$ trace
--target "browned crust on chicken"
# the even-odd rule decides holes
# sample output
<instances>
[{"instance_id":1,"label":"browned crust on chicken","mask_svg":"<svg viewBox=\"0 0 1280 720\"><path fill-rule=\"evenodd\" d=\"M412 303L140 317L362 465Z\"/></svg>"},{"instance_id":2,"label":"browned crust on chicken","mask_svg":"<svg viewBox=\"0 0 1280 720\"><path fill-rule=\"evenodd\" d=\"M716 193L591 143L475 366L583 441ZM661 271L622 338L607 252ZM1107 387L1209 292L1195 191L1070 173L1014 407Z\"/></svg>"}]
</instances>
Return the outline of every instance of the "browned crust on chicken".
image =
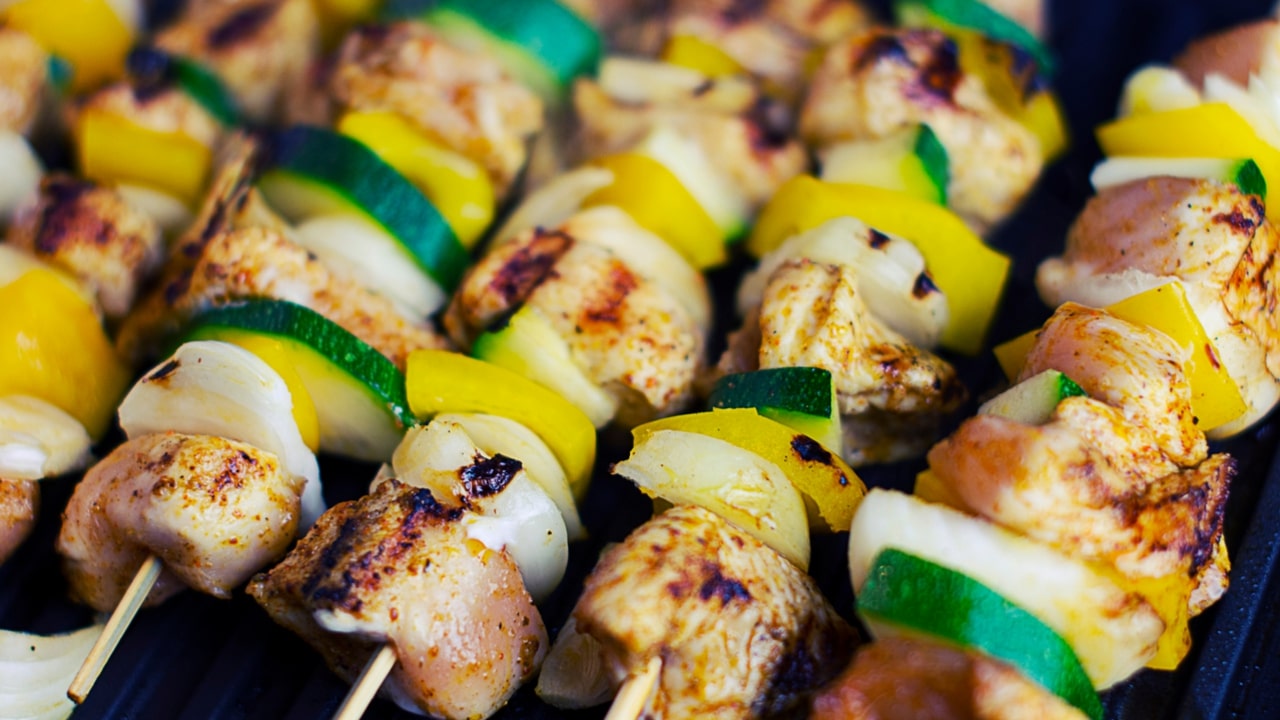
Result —
<instances>
[{"instance_id":1,"label":"browned crust on chicken","mask_svg":"<svg viewBox=\"0 0 1280 720\"><path fill-rule=\"evenodd\" d=\"M156 224L147 214L132 207L114 190L66 175L56 174L42 179L36 204L22 208L7 232L6 241L68 271L94 293L108 318L119 319L129 311L141 285L158 269L163 256L162 235Z\"/></svg>"},{"instance_id":2,"label":"browned crust on chicken","mask_svg":"<svg viewBox=\"0 0 1280 720\"><path fill-rule=\"evenodd\" d=\"M956 45L939 31L928 29L875 29L852 36L831 47L815 75L800 118L800 135L820 149L842 141L878 139L919 123L927 123L948 151L952 176L948 188L948 204L974 226L984 230L1004 218L1031 188L1044 164L1043 152L1033 132L1001 112L978 78L966 75L960 67Z\"/></svg>"},{"instance_id":3,"label":"browned crust on chicken","mask_svg":"<svg viewBox=\"0 0 1280 720\"><path fill-rule=\"evenodd\" d=\"M354 679L377 644L389 641L396 649L398 662L387 685L398 698L408 697L421 711L447 718L486 717L506 702L516 688L536 671L547 646L546 630L511 558L468 538L458 522L465 510L440 504L429 491L387 479L365 497L330 508L280 565L252 580L247 591L279 622L300 635L323 655L328 665L346 680ZM350 629L346 632L327 632L321 623L321 616Z\"/></svg>"},{"instance_id":4,"label":"browned crust on chicken","mask_svg":"<svg viewBox=\"0 0 1280 720\"><path fill-rule=\"evenodd\" d=\"M492 250L467 272L444 317L444 324L453 340L465 348L479 335L526 305L538 310L569 345L572 356L588 377L619 398L621 405L616 421L627 426L684 409L692 399L693 381L703 362L703 337L686 308L658 282L642 277L609 249L575 238L563 229L549 230L533 229ZM572 218L563 227L572 227Z\"/></svg>"},{"instance_id":5,"label":"browned crust on chicken","mask_svg":"<svg viewBox=\"0 0 1280 720\"><path fill-rule=\"evenodd\" d=\"M862 647L848 668L813 700L811 720L1037 720L1042 719L1081 720L1085 717L1080 711L1002 662L975 652L967 652L931 640L889 637Z\"/></svg>"},{"instance_id":6,"label":"browned crust on chicken","mask_svg":"<svg viewBox=\"0 0 1280 720\"><path fill-rule=\"evenodd\" d=\"M1280 21L1273 19L1264 19L1240 25L1193 41L1172 63L1174 67L1183 72L1194 85L1202 88L1206 76L1212 73L1219 74L1243 87L1248 87L1251 74L1257 73L1268 55L1280 52Z\"/></svg>"},{"instance_id":7,"label":"browned crust on chicken","mask_svg":"<svg viewBox=\"0 0 1280 720\"><path fill-rule=\"evenodd\" d=\"M1074 556L1113 564L1128 577L1158 578L1182 573L1197 579L1214 558L1235 463L1226 455L1214 455L1192 468L1183 469L1161 458L1150 458L1139 431L1112 408L1089 398L1070 398L1061 402L1049 424L1034 427L991 415L979 415L964 422L954 434L936 445L929 455L930 468L973 511Z\"/></svg>"},{"instance_id":8,"label":"browned crust on chicken","mask_svg":"<svg viewBox=\"0 0 1280 720\"><path fill-rule=\"evenodd\" d=\"M1093 309L1074 303L1063 303L1038 332L1018 379L1024 380L1048 369L1058 370L1073 380L1092 397L1119 409L1142 438L1141 443L1160 456L1186 467L1194 466L1207 456L1207 441L1198 428L1191 404L1192 390L1187 374L1187 359L1181 347L1161 332L1116 318L1105 311Z\"/></svg>"},{"instance_id":9,"label":"browned crust on chicken","mask_svg":"<svg viewBox=\"0 0 1280 720\"><path fill-rule=\"evenodd\" d=\"M39 489L36 481L22 480L14 480L0 477L0 564L4 563L30 533L35 524L39 506Z\"/></svg>"},{"instance_id":10,"label":"browned crust on chicken","mask_svg":"<svg viewBox=\"0 0 1280 720\"><path fill-rule=\"evenodd\" d=\"M505 74L499 62L491 57L450 45L421 23L404 22L359 28L347 37L332 75L331 87L338 104L347 110L396 112L450 149L472 159L486 169L501 196L514 180L526 161L526 141L543 127L543 103L529 90Z\"/></svg>"},{"instance_id":11,"label":"browned crust on chicken","mask_svg":"<svg viewBox=\"0 0 1280 720\"><path fill-rule=\"evenodd\" d=\"M186 586L223 598L261 567L284 553L295 535L299 515L301 480L281 471L278 459L272 454L242 443L211 436L165 433L128 440L86 473L66 506L57 546L73 597L100 611L112 611L147 555L157 555L166 568L145 602L156 605Z\"/></svg>"},{"instance_id":12,"label":"browned crust on chicken","mask_svg":"<svg viewBox=\"0 0 1280 720\"><path fill-rule=\"evenodd\" d=\"M29 132L40 111L44 96L47 76L48 56L42 47L26 33L6 27L0 27L0 78L4 78L0 85L0 128L24 135Z\"/></svg>"},{"instance_id":13,"label":"browned crust on chicken","mask_svg":"<svg viewBox=\"0 0 1280 720\"><path fill-rule=\"evenodd\" d=\"M826 681L846 662L857 635L831 608L812 579L768 547L707 510L681 505L646 523L605 554L588 579L573 614L579 631L600 641L613 667L615 680L641 668L654 656L663 659L660 683L647 718L742 718L774 715L805 701L806 694Z\"/></svg>"},{"instance_id":14,"label":"browned crust on chicken","mask_svg":"<svg viewBox=\"0 0 1280 720\"><path fill-rule=\"evenodd\" d=\"M319 50L319 23L311 0L206 0L187 4L183 16L156 35L155 45L165 51L199 61L214 71L236 98L242 111L261 123L279 117L290 89L303 83Z\"/></svg>"}]
</instances>

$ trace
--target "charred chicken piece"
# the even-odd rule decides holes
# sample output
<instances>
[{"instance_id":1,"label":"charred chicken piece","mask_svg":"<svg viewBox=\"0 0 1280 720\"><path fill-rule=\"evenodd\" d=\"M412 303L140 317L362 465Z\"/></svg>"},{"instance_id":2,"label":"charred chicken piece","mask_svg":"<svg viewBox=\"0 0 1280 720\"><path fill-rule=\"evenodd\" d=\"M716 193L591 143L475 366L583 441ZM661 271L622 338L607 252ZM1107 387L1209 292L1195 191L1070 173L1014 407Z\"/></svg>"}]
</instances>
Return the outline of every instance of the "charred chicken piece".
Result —
<instances>
[{"instance_id":1,"label":"charred chicken piece","mask_svg":"<svg viewBox=\"0 0 1280 720\"><path fill-rule=\"evenodd\" d=\"M538 669L547 646L546 630L511 556L470 538L460 522L468 510L439 503L429 490L390 479L380 482L368 496L332 507L281 564L251 581L248 591L276 621L300 635L322 654L330 668L350 682L379 643L389 643L395 647L398 663L382 689L404 708L442 718L481 718L493 714Z\"/></svg>"},{"instance_id":2,"label":"charred chicken piece","mask_svg":"<svg viewBox=\"0 0 1280 720\"><path fill-rule=\"evenodd\" d=\"M607 551L586 582L584 592L572 614L578 631L600 642L615 683L659 656L663 662L659 685L645 718L743 718L776 716L806 702L808 693L828 680L847 661L857 634L836 614L809 577L767 546L707 510L681 505L642 525L620 544Z\"/></svg>"},{"instance_id":3,"label":"charred chicken piece","mask_svg":"<svg viewBox=\"0 0 1280 720\"><path fill-rule=\"evenodd\" d=\"M115 190L65 175L50 175L42 180L36 203L19 211L5 238L7 242L69 272L96 296L107 318L114 320L122 318L131 308L140 288L159 267L163 256L163 241L159 228L149 216L131 206Z\"/></svg>"},{"instance_id":4,"label":"charred chicken piece","mask_svg":"<svg viewBox=\"0 0 1280 720\"><path fill-rule=\"evenodd\" d=\"M48 54L34 39L25 33L8 27L0 27L0 78L4 78L0 85L0 129L23 135L30 133L44 101L48 72Z\"/></svg>"},{"instance_id":5,"label":"charred chicken piece","mask_svg":"<svg viewBox=\"0 0 1280 720\"><path fill-rule=\"evenodd\" d=\"M849 667L813 699L812 720L1076 720L1083 717L1082 713L1003 663L975 652L968 652L924 639L886 638L860 648Z\"/></svg>"},{"instance_id":6,"label":"charred chicken piece","mask_svg":"<svg viewBox=\"0 0 1280 720\"><path fill-rule=\"evenodd\" d=\"M236 98L242 111L257 122L269 122L282 114L290 92L303 85L319 51L319 25L313 5L309 0L214 0L187 4L185 14L155 36L154 44L167 52L196 60L213 71Z\"/></svg>"},{"instance_id":7,"label":"charred chicken piece","mask_svg":"<svg viewBox=\"0 0 1280 720\"><path fill-rule=\"evenodd\" d=\"M29 534L34 527L39 505L39 489L36 481L0 478L0 564L3 564Z\"/></svg>"},{"instance_id":8,"label":"charred chicken piece","mask_svg":"<svg viewBox=\"0 0 1280 720\"><path fill-rule=\"evenodd\" d=\"M116 605L146 557L153 554L164 562L164 571L147 598L147 605L155 605L187 586L223 599L258 569L283 554L295 536L300 507L301 481L282 471L276 456L245 444L211 436L169 433L149 435L127 441L87 472L67 504L57 545L73 596L97 610L109 613Z\"/></svg>"},{"instance_id":9,"label":"charred chicken piece","mask_svg":"<svg viewBox=\"0 0 1280 720\"><path fill-rule=\"evenodd\" d=\"M589 226L571 218L557 230L532 229L493 249L466 274L443 319L451 338L461 347L468 347L477 335L508 317L523 305L532 306L548 319L558 335L568 343L574 359L590 379L617 397L621 404L616 421L627 426L680 411L691 401L693 380L703 361L704 335L682 302L659 282L639 274L607 247L573 235Z\"/></svg>"},{"instance_id":10,"label":"charred chicken piece","mask_svg":"<svg viewBox=\"0 0 1280 720\"><path fill-rule=\"evenodd\" d=\"M887 461L922 454L932 441L942 417L958 408L967 395L953 367L941 358L910 343L871 313L862 298L853 268L793 258L782 263L769 277L760 307L746 318L743 328L733 335L717 369L725 374L766 368L808 366L827 368L834 376L845 435L846 460L852 464Z\"/></svg>"},{"instance_id":11,"label":"charred chicken piece","mask_svg":"<svg viewBox=\"0 0 1280 720\"><path fill-rule=\"evenodd\" d=\"M1242 417L1212 431L1214 438L1240 431L1265 415L1280 399L1280 313L1274 312L1280 301L1280 263L1276 263L1280 234L1266 218L1262 198L1241 193L1236 186L1211 180L1153 177L1109 188L1091 199L1069 231L1064 255L1044 261L1037 272L1036 283L1042 298L1052 306L1071 301L1099 307L1171 281L1180 281L1207 334L1213 339L1218 358L1236 383L1249 407Z\"/></svg>"},{"instance_id":12,"label":"charred chicken piece","mask_svg":"<svg viewBox=\"0 0 1280 720\"><path fill-rule=\"evenodd\" d=\"M815 76L800 117L800 135L821 151L842 141L879 139L920 123L928 124L948 152L952 176L948 185L948 205L977 229L986 230L1007 216L1031 188L1044 166L1043 152L1034 134L1000 110L979 78L965 74L959 65L956 44L939 31L928 29L875 29L848 37L830 49Z\"/></svg>"}]
</instances>

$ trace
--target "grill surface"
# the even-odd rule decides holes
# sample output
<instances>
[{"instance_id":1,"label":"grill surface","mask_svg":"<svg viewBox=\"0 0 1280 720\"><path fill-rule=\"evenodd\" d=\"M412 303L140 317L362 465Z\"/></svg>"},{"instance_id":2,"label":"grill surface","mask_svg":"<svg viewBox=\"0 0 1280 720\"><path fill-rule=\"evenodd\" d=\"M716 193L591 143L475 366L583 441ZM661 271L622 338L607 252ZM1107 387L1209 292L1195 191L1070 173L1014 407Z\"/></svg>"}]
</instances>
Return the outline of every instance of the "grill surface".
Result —
<instances>
[{"instance_id":1,"label":"grill surface","mask_svg":"<svg viewBox=\"0 0 1280 720\"><path fill-rule=\"evenodd\" d=\"M159 608L142 611L76 718L303 720L331 715L347 690L300 640L275 625L242 592L229 602L187 592ZM1090 129L1113 115L1123 78L1143 61L1167 60L1195 36L1268 13L1270 0L1205 3L1146 0L1048 0L1052 7L1053 45L1061 61L1057 84L1073 130L1072 154L1050 169L1029 201L998 235L994 243L1017 258L1013 277L993 338L1001 340L1036 326L1049 314L1036 298L1031 281L1037 261L1061 248L1067 227L1089 195L1088 173L1099 154ZM1145 672L1107 695L1108 718L1272 718L1280 698L1280 636L1275 598L1280 591L1280 466L1274 462L1278 421L1274 421L1224 446L1242 462L1228 511L1228 539L1234 562L1231 589L1221 603L1192 624L1196 639L1194 653L1178 673ZM45 482L42 514L35 534L11 561L0 567L0 627L42 633L66 631L90 623L92 614L69 603L52 548L61 509L72 489L71 480ZM573 546L567 582L542 609L550 630L557 631L568 612L603 543L620 539L645 518L650 504L626 483L606 476L608 462L626 456L628 437L606 437L596 481L582 513L593 539ZM837 607L851 616L852 599L841 538L815 538L813 573ZM330 503L360 495L373 474L373 468L325 458L322 463ZM566 713L543 706L526 687L499 718L600 718L602 711ZM871 469L861 474L871 484L907 488L920 463ZM998 375L994 362L988 356L959 364L962 375L977 393L990 386ZM740 267L719 272L713 279L724 312ZM409 717L384 701L376 701L366 717ZM725 314L719 324L720 337L735 323Z\"/></svg>"}]
</instances>

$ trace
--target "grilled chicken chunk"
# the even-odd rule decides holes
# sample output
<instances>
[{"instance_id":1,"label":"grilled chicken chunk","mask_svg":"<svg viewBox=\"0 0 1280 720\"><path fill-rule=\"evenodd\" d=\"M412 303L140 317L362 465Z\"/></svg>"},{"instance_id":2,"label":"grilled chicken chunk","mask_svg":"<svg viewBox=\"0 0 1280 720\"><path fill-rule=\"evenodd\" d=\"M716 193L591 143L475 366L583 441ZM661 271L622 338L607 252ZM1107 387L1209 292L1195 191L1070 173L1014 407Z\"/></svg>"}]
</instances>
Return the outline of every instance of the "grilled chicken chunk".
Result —
<instances>
[{"instance_id":1,"label":"grilled chicken chunk","mask_svg":"<svg viewBox=\"0 0 1280 720\"><path fill-rule=\"evenodd\" d=\"M887 638L861 648L848 668L813 699L811 719L816 720L1075 720L1085 717L1081 712L1003 663L976 652L968 652L925 639Z\"/></svg>"},{"instance_id":2,"label":"grilled chicken chunk","mask_svg":"<svg viewBox=\"0 0 1280 720\"><path fill-rule=\"evenodd\" d=\"M1226 559L1220 548L1224 510L1236 463L1227 455L1208 456L1205 438L1195 427L1190 407L1191 389L1184 371L1183 350L1165 335L1115 318L1106 312L1069 303L1061 307L1039 332L1021 379L1055 368L1078 382L1089 395L1061 400L1048 423L1036 427L988 414L969 419L928 454L931 470L974 512L1076 556L1110 563L1132 578L1157 578L1185 572L1203 589L1197 604L1210 605L1225 589Z\"/></svg>"},{"instance_id":3,"label":"grilled chicken chunk","mask_svg":"<svg viewBox=\"0 0 1280 720\"><path fill-rule=\"evenodd\" d=\"M1069 231L1064 255L1044 261L1037 272L1036 283L1042 298L1053 306L1069 301L1100 307L1171 281L1181 282L1199 319L1249 407L1242 417L1214 430L1210 435L1220 438L1241 430L1263 417L1280 399L1280 270L1276 257L1280 247L1280 234L1266 218L1262 198L1241 193L1235 185L1210 180L1154 177L1109 188L1092 198Z\"/></svg>"},{"instance_id":4,"label":"grilled chicken chunk","mask_svg":"<svg viewBox=\"0 0 1280 720\"><path fill-rule=\"evenodd\" d=\"M410 323L388 299L369 290L354 281L334 274L312 255L277 232L260 228L250 228L217 234L205 243L190 270L167 282L157 291L163 302L149 302L128 318L118 340L123 352L137 354L178 329L185 320L200 309L240 299L267 297L286 300L308 307L340 325L391 359L397 366L403 368L409 353L416 349L444 347L444 340L425 324Z\"/></svg>"},{"instance_id":5,"label":"grilled chicken chunk","mask_svg":"<svg viewBox=\"0 0 1280 720\"><path fill-rule=\"evenodd\" d=\"M1106 312L1068 302L1059 307L1039 331L1017 380L1025 380L1045 370L1054 369L1066 374L1092 397L1118 409L1128 423L1145 436L1141 444L1183 467L1192 467L1207 456L1207 445L1204 435L1197 427L1191 404L1192 390L1186 371L1186 352L1166 335L1150 328L1122 320Z\"/></svg>"},{"instance_id":6,"label":"grilled chicken chunk","mask_svg":"<svg viewBox=\"0 0 1280 720\"><path fill-rule=\"evenodd\" d=\"M509 188L526 161L526 141L543 128L543 107L536 94L505 74L499 61L483 53L469 51L448 44L422 23L403 22L359 28L347 37L331 79L332 91L342 110L394 111L417 125L425 134L485 167L501 196Z\"/></svg>"},{"instance_id":7,"label":"grilled chicken chunk","mask_svg":"<svg viewBox=\"0 0 1280 720\"><path fill-rule=\"evenodd\" d=\"M163 239L156 223L146 214L129 205L115 190L65 175L50 175L42 180L36 204L21 209L8 230L5 241L73 274L96 297L106 316L113 320L122 318L131 308L140 287L159 267L163 256Z\"/></svg>"},{"instance_id":8,"label":"grilled chicken chunk","mask_svg":"<svg viewBox=\"0 0 1280 720\"><path fill-rule=\"evenodd\" d=\"M212 70L236 98L241 110L257 122L269 122L282 112L289 93L303 84L319 50L319 24L313 5L309 0L208 0L187 4L183 16L156 35L154 44L167 52L196 60Z\"/></svg>"},{"instance_id":9,"label":"grilled chicken chunk","mask_svg":"<svg viewBox=\"0 0 1280 720\"><path fill-rule=\"evenodd\" d=\"M805 702L807 693L830 679L848 658L857 634L837 615L809 577L767 546L709 511L691 506L678 506L640 527L619 545L608 550L590 576L573 614L578 631L600 642L615 682L644 667L653 656L662 658L662 676L645 718L749 718L774 716Z\"/></svg>"},{"instance_id":10,"label":"grilled chicken chunk","mask_svg":"<svg viewBox=\"0 0 1280 720\"><path fill-rule=\"evenodd\" d=\"M538 309L570 347L571 355L589 378L620 399L618 422L627 426L680 411L692 400L692 383L703 361L704 335L682 302L659 282L643 276L607 247L573 235L592 227L571 218L555 230L532 229L493 249L466 274L443 319L452 340L466 348L476 336L526 304Z\"/></svg>"},{"instance_id":11,"label":"grilled chicken chunk","mask_svg":"<svg viewBox=\"0 0 1280 720\"><path fill-rule=\"evenodd\" d=\"M1212 73L1220 74L1244 88L1249 86L1250 75L1256 74L1266 66L1280 59L1280 20L1266 19L1240 25L1217 33L1200 38L1190 44L1173 62L1174 67L1183 72L1196 87L1203 87L1206 76Z\"/></svg>"},{"instance_id":12,"label":"grilled chicken chunk","mask_svg":"<svg viewBox=\"0 0 1280 720\"><path fill-rule=\"evenodd\" d=\"M0 84L0 129L25 135L30 132L43 103L48 72L48 54L32 37L23 32L6 27L0 27Z\"/></svg>"},{"instance_id":13,"label":"grilled chicken chunk","mask_svg":"<svg viewBox=\"0 0 1280 720\"><path fill-rule=\"evenodd\" d=\"M34 527L39 504L39 489L36 481L0 478L0 564L3 564L29 534Z\"/></svg>"},{"instance_id":14,"label":"grilled chicken chunk","mask_svg":"<svg viewBox=\"0 0 1280 720\"><path fill-rule=\"evenodd\" d=\"M979 230L990 228L1009 214L1033 185L1044 164L1043 150L1032 132L1000 111L980 79L966 74L959 68L956 45L939 31L927 29L876 29L852 36L832 47L815 75L800 118L800 131L805 140L822 150L842 141L879 139L916 124L927 123L949 153L951 173L947 204Z\"/></svg>"},{"instance_id":15,"label":"grilled chicken chunk","mask_svg":"<svg viewBox=\"0 0 1280 720\"><path fill-rule=\"evenodd\" d=\"M440 504L430 491L389 479L378 484L368 496L332 507L280 565L254 578L247 590L277 622L299 634L322 654L330 668L349 681L354 679L377 644L391 643L399 661L383 688L404 709L443 718L483 718L495 712L538 669L547 646L547 636L540 616L522 582L518 568L506 552L491 550L478 540L470 539L459 522L467 510Z\"/></svg>"},{"instance_id":16,"label":"grilled chicken chunk","mask_svg":"<svg viewBox=\"0 0 1280 720\"><path fill-rule=\"evenodd\" d=\"M825 368L833 374L846 436L846 460L852 464L886 461L920 454L929 446L943 416L957 409L967 395L953 367L938 356L914 346L871 314L862 298L852 267L792 259L781 264L769 277L759 309L747 317L743 329L734 334L717 370L727 374L765 368L808 366Z\"/></svg>"},{"instance_id":17,"label":"grilled chicken chunk","mask_svg":"<svg viewBox=\"0 0 1280 720\"><path fill-rule=\"evenodd\" d=\"M1162 458L1153 458L1148 436L1109 405L1082 397L1062 400L1049 423L1037 427L991 415L977 415L929 452L930 469L972 510L999 523L1077 557L1108 562L1132 578L1159 578L1181 573L1200 579L1215 559L1230 482L1236 465L1228 455L1215 455L1186 470Z\"/></svg>"},{"instance_id":18,"label":"grilled chicken chunk","mask_svg":"<svg viewBox=\"0 0 1280 720\"><path fill-rule=\"evenodd\" d=\"M153 553L163 561L165 569L146 601L156 605L187 586L222 599L264 565L282 555L294 538L299 516L302 482L281 470L277 457L242 443L211 436L165 433L128 440L86 473L67 504L57 545L73 596L97 610L108 613L115 607L144 559Z\"/></svg>"}]
</instances>

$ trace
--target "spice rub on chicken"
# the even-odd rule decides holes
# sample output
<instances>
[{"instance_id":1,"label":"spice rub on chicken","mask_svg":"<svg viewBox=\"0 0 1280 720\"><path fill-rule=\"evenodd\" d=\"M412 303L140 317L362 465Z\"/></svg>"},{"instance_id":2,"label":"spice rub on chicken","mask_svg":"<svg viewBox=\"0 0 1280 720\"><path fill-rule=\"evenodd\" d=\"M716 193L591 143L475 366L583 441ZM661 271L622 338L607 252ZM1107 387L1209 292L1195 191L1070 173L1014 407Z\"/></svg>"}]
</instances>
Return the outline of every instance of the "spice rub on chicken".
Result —
<instances>
[{"instance_id":1,"label":"spice rub on chicken","mask_svg":"<svg viewBox=\"0 0 1280 720\"><path fill-rule=\"evenodd\" d=\"M4 563L30 533L35 525L39 504L39 489L36 481L4 478L0 476L0 564Z\"/></svg>"},{"instance_id":2,"label":"spice rub on chicken","mask_svg":"<svg viewBox=\"0 0 1280 720\"><path fill-rule=\"evenodd\" d=\"M857 633L835 613L812 579L779 554L708 510L680 505L638 528L622 543L607 551L588 579L573 614L578 632L593 638L601 645L607 668L615 685L657 656L663 664L657 688L644 718L748 718L777 716L807 702L807 694L831 678L847 662Z\"/></svg>"},{"instance_id":3,"label":"spice rub on chicken","mask_svg":"<svg viewBox=\"0 0 1280 720\"><path fill-rule=\"evenodd\" d=\"M299 517L302 480L282 470L277 456L246 444L213 436L168 433L148 435L125 442L86 473L66 506L57 546L74 597L100 611L112 611L148 554L160 557L165 569L147 598L148 605L157 604L187 586L223 599L261 567L283 554L294 538Z\"/></svg>"},{"instance_id":4,"label":"spice rub on chicken","mask_svg":"<svg viewBox=\"0 0 1280 720\"><path fill-rule=\"evenodd\" d=\"M332 507L280 565L252 579L248 591L276 621L299 634L323 655L328 665L343 678L353 681L378 643L390 643L395 649L398 663L382 689L404 708L442 718L481 718L493 714L538 669L547 646L546 630L511 556L470 537L460 521L469 511L460 506L441 504L430 490L387 479L377 484L368 496Z\"/></svg>"},{"instance_id":5,"label":"spice rub on chicken","mask_svg":"<svg viewBox=\"0 0 1280 720\"><path fill-rule=\"evenodd\" d=\"M804 257L766 258L756 276L743 281L744 293L760 292L758 305L748 305L743 327L730 337L729 346L715 370L726 374L766 368L810 366L828 369L833 375L842 419L846 461L855 465L899 459L923 453L935 437L941 420L960 406L967 394L952 365L897 332L871 309L864 280L852 264L823 262ZM925 296L906 289L903 298L909 303L921 301ZM874 232L855 222L863 235ZM785 245L779 251L785 254L796 248ZM857 232L847 240L858 242Z\"/></svg>"},{"instance_id":6,"label":"spice rub on chicken","mask_svg":"<svg viewBox=\"0 0 1280 720\"><path fill-rule=\"evenodd\" d=\"M1091 198L1069 231L1064 255L1044 261L1037 271L1036 284L1043 300L1054 306L1070 300L1099 308L1168 282L1180 282L1205 331L1213 341L1217 356L1237 385L1249 408L1241 417L1211 431L1211 437L1224 437L1240 431L1262 418L1280 399L1280 262L1280 234L1266 217L1262 198L1241 192L1235 185L1212 180L1152 177L1112 187Z\"/></svg>"},{"instance_id":7,"label":"spice rub on chicken","mask_svg":"<svg viewBox=\"0 0 1280 720\"><path fill-rule=\"evenodd\" d=\"M422 321L412 322L399 312L392 301L333 271L301 247L289 241L282 233L261 228L249 228L217 234L204 244L192 267L157 290L164 303L154 304L131 316L120 341L142 339L152 342L168 336L199 310L240 299L271 298L289 301L307 307L335 322L403 368L409 353L416 349L444 347L443 339Z\"/></svg>"},{"instance_id":8,"label":"spice rub on chicken","mask_svg":"<svg viewBox=\"0 0 1280 720\"><path fill-rule=\"evenodd\" d=\"M130 310L140 288L159 267L164 254L163 241L159 228L148 215L133 207L113 189L60 173L43 178L35 202L20 209L5 238L5 242L71 273L96 297L107 318L118 321Z\"/></svg>"},{"instance_id":9,"label":"spice rub on chicken","mask_svg":"<svg viewBox=\"0 0 1280 720\"><path fill-rule=\"evenodd\" d=\"M889 637L861 647L849 667L814 698L810 717L814 720L964 720L972 718L987 720L1081 720L1083 713L1004 663L982 654L919 638Z\"/></svg>"},{"instance_id":10,"label":"spice rub on chicken","mask_svg":"<svg viewBox=\"0 0 1280 720\"><path fill-rule=\"evenodd\" d=\"M1049 368L1060 370L1077 382L1089 395L1061 400L1047 423L1033 426L993 415L977 415L929 452L930 467L970 510L1072 555L1113 565L1131 578L1159 578L1180 575L1193 579L1196 588L1189 611L1196 615L1225 592L1228 563L1222 540L1224 510L1236 464L1228 455L1208 455L1202 432L1196 431L1190 409L1191 388L1184 371L1184 351L1164 334L1119 320L1105 312L1069 303L1060 308L1040 332L1021 377L1025 379Z\"/></svg>"},{"instance_id":11,"label":"spice rub on chicken","mask_svg":"<svg viewBox=\"0 0 1280 720\"><path fill-rule=\"evenodd\" d=\"M514 181L527 159L526 142L543 128L543 105L535 94L505 73L500 63L491 56L451 45L427 26L413 21L361 27L352 32L343 44L329 86L340 111L389 111L398 113L444 147L465 156L485 168L501 197Z\"/></svg>"},{"instance_id":12,"label":"spice rub on chicken","mask_svg":"<svg viewBox=\"0 0 1280 720\"><path fill-rule=\"evenodd\" d=\"M1001 111L979 78L963 72L955 43L941 32L930 29L875 29L849 37L830 48L814 77L800 117L800 135L821 153L843 142L876 140L921 123L929 125L950 157L951 178L947 188L948 205L974 227L984 232L1007 216L1032 187L1044 164L1044 151L1034 133Z\"/></svg>"},{"instance_id":13,"label":"spice rub on chicken","mask_svg":"<svg viewBox=\"0 0 1280 720\"><path fill-rule=\"evenodd\" d=\"M617 398L620 407L614 419L625 427L680 411L691 402L693 381L703 362L704 334L686 304L661 280L643 273L599 237L607 233L647 233L623 213L611 208L594 208L570 218L555 229L531 229L494 248L467 272L443 319L450 336L460 347L468 347L479 333L499 325L522 307L530 307L548 321L556 334L566 342L573 360L589 379Z\"/></svg>"},{"instance_id":14,"label":"spice rub on chicken","mask_svg":"<svg viewBox=\"0 0 1280 720\"><path fill-rule=\"evenodd\" d=\"M159 32L154 39L155 46L169 53L195 60L212 70L235 97L240 109L253 120L263 122L277 120L285 108L291 94L303 88L319 51L319 25L313 3L308 0L213 0L186 4L186 11L176 21Z\"/></svg>"}]
</instances>

